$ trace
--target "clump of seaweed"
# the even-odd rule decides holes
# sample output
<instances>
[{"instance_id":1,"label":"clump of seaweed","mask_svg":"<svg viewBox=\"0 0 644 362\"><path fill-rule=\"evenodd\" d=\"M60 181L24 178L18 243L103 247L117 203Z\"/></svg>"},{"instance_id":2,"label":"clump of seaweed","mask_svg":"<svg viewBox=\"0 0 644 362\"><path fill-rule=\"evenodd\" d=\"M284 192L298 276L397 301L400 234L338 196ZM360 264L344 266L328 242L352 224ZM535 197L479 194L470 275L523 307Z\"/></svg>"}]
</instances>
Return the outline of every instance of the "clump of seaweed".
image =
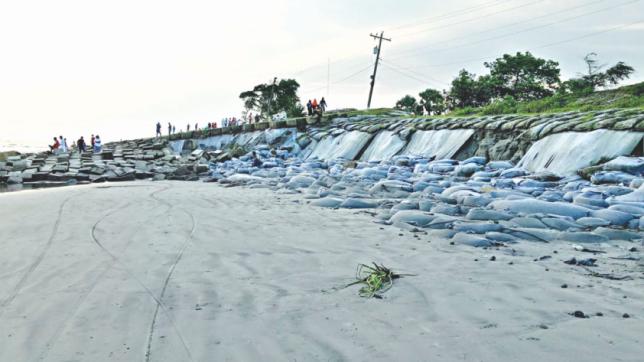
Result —
<instances>
[{"instance_id":1,"label":"clump of seaweed","mask_svg":"<svg viewBox=\"0 0 644 362\"><path fill-rule=\"evenodd\" d=\"M356 281L346 285L344 288L358 284L364 284L359 291L359 296L366 298L372 298L382 299L382 295L393 286L393 281L404 276L411 276L414 274L398 274L383 265L379 265L373 262L373 266L364 264L358 264L356 272Z\"/></svg>"}]
</instances>

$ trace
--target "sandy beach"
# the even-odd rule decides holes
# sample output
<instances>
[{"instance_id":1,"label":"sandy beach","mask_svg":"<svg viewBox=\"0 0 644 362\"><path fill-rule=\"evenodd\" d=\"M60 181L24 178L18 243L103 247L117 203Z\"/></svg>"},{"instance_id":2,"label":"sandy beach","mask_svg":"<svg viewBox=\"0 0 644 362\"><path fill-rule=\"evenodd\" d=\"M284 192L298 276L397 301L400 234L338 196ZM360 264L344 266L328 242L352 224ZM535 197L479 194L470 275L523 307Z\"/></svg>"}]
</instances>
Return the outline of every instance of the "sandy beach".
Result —
<instances>
[{"instance_id":1,"label":"sandy beach","mask_svg":"<svg viewBox=\"0 0 644 362\"><path fill-rule=\"evenodd\" d=\"M641 261L613 259L632 246L643 249L640 243L616 242L605 250L611 263L601 265L596 271L632 276L632 280L611 280L589 276L584 268L564 264L562 260L581 255L568 243L520 243L507 248L485 250L454 244L434 233L415 233L373 223L373 216L361 211L314 208L298 195L286 195L263 189L228 188L206 183L170 182L125 182L0 194L0 361L249 361L254 360L345 361L641 361L644 350L644 282ZM397 280L382 300L359 298L357 286L334 290L353 280L357 264L375 261L400 272L417 274ZM576 318L568 313L581 310L590 318Z\"/></svg>"}]
</instances>

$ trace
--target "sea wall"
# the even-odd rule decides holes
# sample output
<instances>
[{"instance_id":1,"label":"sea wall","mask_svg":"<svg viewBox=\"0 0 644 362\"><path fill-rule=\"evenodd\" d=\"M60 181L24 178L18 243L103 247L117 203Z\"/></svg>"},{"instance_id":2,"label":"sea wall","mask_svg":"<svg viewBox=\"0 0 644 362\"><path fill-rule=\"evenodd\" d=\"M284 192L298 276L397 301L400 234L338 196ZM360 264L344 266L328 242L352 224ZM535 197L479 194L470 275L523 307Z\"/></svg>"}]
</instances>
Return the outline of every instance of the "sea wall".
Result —
<instances>
[{"instance_id":1,"label":"sea wall","mask_svg":"<svg viewBox=\"0 0 644 362\"><path fill-rule=\"evenodd\" d=\"M489 160L509 160L532 172L548 171L562 175L570 175L583 168L623 155L641 155L644 130L644 111L636 109L589 112L573 112L538 115L508 115L481 117L429 117L415 118L395 116L370 116L336 117L323 124L275 129L271 129L235 134L230 133L188 140L174 140L169 142L176 154L191 152L198 148L209 150L223 149L235 145L248 148L264 145L277 148L284 147L286 139L292 141L289 149L296 145L298 155L304 159L334 160L338 159L373 162L385 161L399 155L403 155L437 159L451 159L462 160L474 156L482 156Z\"/></svg>"},{"instance_id":2,"label":"sea wall","mask_svg":"<svg viewBox=\"0 0 644 362\"><path fill-rule=\"evenodd\" d=\"M641 156L643 151L642 138L644 134L644 109L621 109L591 112L573 112L537 115L505 115L481 117L413 117L396 114L377 116L362 115L349 117L337 114L314 120L301 119L198 131L174 135L164 138L151 138L105 144L104 152L98 154L86 153L13 155L0 162L0 183L43 186L85 182L115 181L150 178L161 179L194 180L207 177L212 164L244 155L253 150L274 150L284 157L296 157L303 160L374 162L388 161L397 156L419 157L426 159L448 159L463 160L477 155L492 161L507 160L531 172L546 171L564 176L573 175L581 169L625 155Z\"/></svg>"}]
</instances>

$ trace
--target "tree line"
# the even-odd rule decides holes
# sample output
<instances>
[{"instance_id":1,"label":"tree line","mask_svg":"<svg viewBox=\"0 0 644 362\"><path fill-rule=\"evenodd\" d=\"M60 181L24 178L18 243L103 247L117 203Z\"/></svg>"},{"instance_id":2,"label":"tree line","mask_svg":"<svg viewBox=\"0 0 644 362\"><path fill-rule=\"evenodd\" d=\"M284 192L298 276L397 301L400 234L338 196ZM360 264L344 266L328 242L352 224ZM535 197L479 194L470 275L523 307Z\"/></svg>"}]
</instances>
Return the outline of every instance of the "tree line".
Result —
<instances>
[{"instance_id":1,"label":"tree line","mask_svg":"<svg viewBox=\"0 0 644 362\"><path fill-rule=\"evenodd\" d=\"M598 63L596 53L591 53L585 56L586 72L566 81L562 81L558 62L536 57L529 52L518 52L514 55L506 54L492 62L485 62L484 65L490 73L478 76L464 69L460 70L457 77L451 82L451 87L447 90L426 89L418 94L418 99L408 94L396 102L395 108L419 114L438 115L460 109L485 107L495 102L513 103L537 100L556 95L569 95L580 96L589 94L600 88L618 84L622 80L629 78L634 71L632 67L621 61L610 67Z\"/></svg>"}]
</instances>

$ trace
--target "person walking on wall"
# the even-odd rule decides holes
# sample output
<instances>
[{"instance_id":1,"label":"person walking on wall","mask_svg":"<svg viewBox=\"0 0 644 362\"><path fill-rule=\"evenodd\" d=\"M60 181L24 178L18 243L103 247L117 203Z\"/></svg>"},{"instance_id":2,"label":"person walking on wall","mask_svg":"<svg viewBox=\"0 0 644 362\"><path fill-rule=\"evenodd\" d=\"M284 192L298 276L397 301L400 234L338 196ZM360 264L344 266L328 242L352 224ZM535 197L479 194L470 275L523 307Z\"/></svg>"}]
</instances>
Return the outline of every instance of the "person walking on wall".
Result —
<instances>
[{"instance_id":1,"label":"person walking on wall","mask_svg":"<svg viewBox=\"0 0 644 362\"><path fill-rule=\"evenodd\" d=\"M81 136L77 141L77 147L78 149L81 154L85 152L86 150L86 145L83 136Z\"/></svg>"},{"instance_id":2,"label":"person walking on wall","mask_svg":"<svg viewBox=\"0 0 644 362\"><path fill-rule=\"evenodd\" d=\"M307 111L309 116L312 116L312 109L313 109L311 100L308 100L307 105L306 103Z\"/></svg>"},{"instance_id":3,"label":"person walking on wall","mask_svg":"<svg viewBox=\"0 0 644 362\"><path fill-rule=\"evenodd\" d=\"M324 97L322 97L319 104L321 111L324 113L327 107L327 105L326 101Z\"/></svg>"}]
</instances>

